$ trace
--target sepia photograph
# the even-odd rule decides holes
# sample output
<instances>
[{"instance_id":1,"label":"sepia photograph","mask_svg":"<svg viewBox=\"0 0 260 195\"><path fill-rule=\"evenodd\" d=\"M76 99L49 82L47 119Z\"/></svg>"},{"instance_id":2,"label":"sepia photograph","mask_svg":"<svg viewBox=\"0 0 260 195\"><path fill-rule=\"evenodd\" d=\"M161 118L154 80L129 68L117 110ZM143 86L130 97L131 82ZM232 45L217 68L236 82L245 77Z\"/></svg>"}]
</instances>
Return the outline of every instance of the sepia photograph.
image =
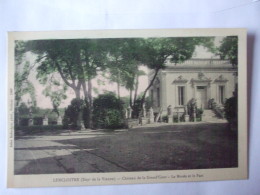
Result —
<instances>
[{"instance_id":1,"label":"sepia photograph","mask_svg":"<svg viewBox=\"0 0 260 195\"><path fill-rule=\"evenodd\" d=\"M10 187L56 186L69 185L90 185L194 181L241 179L247 177L247 124L246 77L246 31L242 29L197 29L193 30L182 30L104 31L39 32L9 33L9 152L8 183ZM34 178L49 178L42 183Z\"/></svg>"}]
</instances>

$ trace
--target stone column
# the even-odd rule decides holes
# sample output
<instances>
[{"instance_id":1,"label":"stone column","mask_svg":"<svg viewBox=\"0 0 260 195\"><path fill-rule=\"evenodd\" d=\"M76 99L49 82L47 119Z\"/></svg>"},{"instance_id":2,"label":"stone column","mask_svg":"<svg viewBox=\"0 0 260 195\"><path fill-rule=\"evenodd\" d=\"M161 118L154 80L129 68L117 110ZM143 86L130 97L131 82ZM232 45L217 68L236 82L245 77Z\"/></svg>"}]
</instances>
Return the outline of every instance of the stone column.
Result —
<instances>
[{"instance_id":1,"label":"stone column","mask_svg":"<svg viewBox=\"0 0 260 195\"><path fill-rule=\"evenodd\" d=\"M194 109L193 114L194 122L196 122L196 111Z\"/></svg>"},{"instance_id":2,"label":"stone column","mask_svg":"<svg viewBox=\"0 0 260 195\"><path fill-rule=\"evenodd\" d=\"M187 105L185 107L185 117L184 115L185 119L185 122L189 122L189 117Z\"/></svg>"},{"instance_id":3,"label":"stone column","mask_svg":"<svg viewBox=\"0 0 260 195\"><path fill-rule=\"evenodd\" d=\"M29 118L29 123L28 124L29 126L33 126L33 118Z\"/></svg>"},{"instance_id":4,"label":"stone column","mask_svg":"<svg viewBox=\"0 0 260 195\"><path fill-rule=\"evenodd\" d=\"M171 105L170 104L167 108L168 122L169 123L173 123L173 114Z\"/></svg>"},{"instance_id":5,"label":"stone column","mask_svg":"<svg viewBox=\"0 0 260 195\"><path fill-rule=\"evenodd\" d=\"M43 125L48 125L48 117L45 115L43 119Z\"/></svg>"},{"instance_id":6,"label":"stone column","mask_svg":"<svg viewBox=\"0 0 260 195\"><path fill-rule=\"evenodd\" d=\"M80 130L85 130L86 129L83 121L81 121L80 124Z\"/></svg>"},{"instance_id":7,"label":"stone column","mask_svg":"<svg viewBox=\"0 0 260 195\"><path fill-rule=\"evenodd\" d=\"M131 120L132 116L132 109L129 105L128 110L128 118L130 118Z\"/></svg>"},{"instance_id":8,"label":"stone column","mask_svg":"<svg viewBox=\"0 0 260 195\"><path fill-rule=\"evenodd\" d=\"M180 122L179 109L178 107L177 109L177 122L179 123Z\"/></svg>"},{"instance_id":9,"label":"stone column","mask_svg":"<svg viewBox=\"0 0 260 195\"><path fill-rule=\"evenodd\" d=\"M150 124L154 123L154 114L152 106L149 110L149 123L152 123Z\"/></svg>"},{"instance_id":10,"label":"stone column","mask_svg":"<svg viewBox=\"0 0 260 195\"><path fill-rule=\"evenodd\" d=\"M30 126L33 126L33 122L32 113L32 109L30 107L29 114L29 120L28 123L29 121L28 125Z\"/></svg>"},{"instance_id":11,"label":"stone column","mask_svg":"<svg viewBox=\"0 0 260 195\"><path fill-rule=\"evenodd\" d=\"M143 105L142 112L142 116L146 118L146 110L145 105Z\"/></svg>"},{"instance_id":12,"label":"stone column","mask_svg":"<svg viewBox=\"0 0 260 195\"><path fill-rule=\"evenodd\" d=\"M129 110L125 109L125 118L128 119L128 111Z\"/></svg>"},{"instance_id":13,"label":"stone column","mask_svg":"<svg viewBox=\"0 0 260 195\"><path fill-rule=\"evenodd\" d=\"M147 116L146 111L145 105L143 105L141 113L139 113L140 120L139 118L140 122L140 124L143 125L147 124L147 120L146 116L147 118L146 114Z\"/></svg>"},{"instance_id":14,"label":"stone column","mask_svg":"<svg viewBox=\"0 0 260 195\"><path fill-rule=\"evenodd\" d=\"M60 115L57 119L57 125L62 125L62 117Z\"/></svg>"}]
</instances>

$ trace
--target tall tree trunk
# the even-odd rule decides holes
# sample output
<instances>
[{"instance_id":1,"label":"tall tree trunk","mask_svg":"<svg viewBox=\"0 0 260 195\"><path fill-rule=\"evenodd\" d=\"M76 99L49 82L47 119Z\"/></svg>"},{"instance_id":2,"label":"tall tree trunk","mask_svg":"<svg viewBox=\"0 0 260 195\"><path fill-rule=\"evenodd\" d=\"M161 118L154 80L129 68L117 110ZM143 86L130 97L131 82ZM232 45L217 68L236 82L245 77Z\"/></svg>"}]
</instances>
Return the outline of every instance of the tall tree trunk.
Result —
<instances>
[{"instance_id":1,"label":"tall tree trunk","mask_svg":"<svg viewBox=\"0 0 260 195\"><path fill-rule=\"evenodd\" d=\"M79 111L76 123L76 126L81 129L82 115L82 109L79 110L81 111ZM73 89L75 93L77 101L78 100L80 100L80 90L81 84L77 85L79 86L73 88Z\"/></svg>"},{"instance_id":2,"label":"tall tree trunk","mask_svg":"<svg viewBox=\"0 0 260 195\"><path fill-rule=\"evenodd\" d=\"M141 109L143 106L146 94L149 89L153 84L157 76L160 69L155 69L155 72L153 77L147 88L145 90L143 95L141 99Z\"/></svg>"},{"instance_id":3,"label":"tall tree trunk","mask_svg":"<svg viewBox=\"0 0 260 195\"><path fill-rule=\"evenodd\" d=\"M90 128L93 128L92 113L93 115L92 110L93 112L93 107L92 92L92 85L91 78L88 78L88 97L89 107L88 105L89 111L89 116L88 114L89 118L89 124Z\"/></svg>"},{"instance_id":4,"label":"tall tree trunk","mask_svg":"<svg viewBox=\"0 0 260 195\"><path fill-rule=\"evenodd\" d=\"M73 87L74 93L75 91L76 99L78 99L79 101L80 97L80 89L79 89L75 87L74 89Z\"/></svg>"},{"instance_id":5,"label":"tall tree trunk","mask_svg":"<svg viewBox=\"0 0 260 195\"><path fill-rule=\"evenodd\" d=\"M90 114L91 116L90 112L91 114L89 99L88 90L86 84L86 83L84 80L82 86L83 86L83 90L85 98L86 107L87 111L87 115L86 120L87 128L91 128L90 123L91 125L91 119Z\"/></svg>"},{"instance_id":6,"label":"tall tree trunk","mask_svg":"<svg viewBox=\"0 0 260 195\"><path fill-rule=\"evenodd\" d=\"M117 84L118 98L119 100L120 98L120 71L118 70Z\"/></svg>"},{"instance_id":7,"label":"tall tree trunk","mask_svg":"<svg viewBox=\"0 0 260 195\"><path fill-rule=\"evenodd\" d=\"M118 81L117 83L117 91L118 99L120 99L120 85Z\"/></svg>"},{"instance_id":8,"label":"tall tree trunk","mask_svg":"<svg viewBox=\"0 0 260 195\"><path fill-rule=\"evenodd\" d=\"M132 93L133 91L131 88L130 91L130 95L129 104L132 109L133 109Z\"/></svg>"},{"instance_id":9,"label":"tall tree trunk","mask_svg":"<svg viewBox=\"0 0 260 195\"><path fill-rule=\"evenodd\" d=\"M137 96L138 87L139 83L139 77L137 73L136 77L135 88L134 101L135 102L136 102Z\"/></svg>"}]
</instances>

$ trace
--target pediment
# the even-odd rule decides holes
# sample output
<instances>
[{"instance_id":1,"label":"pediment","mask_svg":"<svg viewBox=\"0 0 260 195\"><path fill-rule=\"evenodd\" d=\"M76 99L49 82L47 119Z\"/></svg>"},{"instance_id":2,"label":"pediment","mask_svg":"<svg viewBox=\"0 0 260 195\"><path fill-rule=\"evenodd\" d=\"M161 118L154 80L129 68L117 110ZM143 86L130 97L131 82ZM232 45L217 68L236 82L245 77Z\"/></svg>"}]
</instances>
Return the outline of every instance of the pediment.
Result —
<instances>
[{"instance_id":1,"label":"pediment","mask_svg":"<svg viewBox=\"0 0 260 195\"><path fill-rule=\"evenodd\" d=\"M188 80L184 78L183 77L181 74L180 76L176 78L173 82L174 83L186 83Z\"/></svg>"},{"instance_id":2,"label":"pediment","mask_svg":"<svg viewBox=\"0 0 260 195\"><path fill-rule=\"evenodd\" d=\"M206 77L204 73L200 72L199 71L197 78L194 78L190 81L195 82L211 82L212 81L211 78Z\"/></svg>"},{"instance_id":3,"label":"pediment","mask_svg":"<svg viewBox=\"0 0 260 195\"><path fill-rule=\"evenodd\" d=\"M215 78L215 82L227 82L228 80L222 75L220 75L216 80Z\"/></svg>"}]
</instances>

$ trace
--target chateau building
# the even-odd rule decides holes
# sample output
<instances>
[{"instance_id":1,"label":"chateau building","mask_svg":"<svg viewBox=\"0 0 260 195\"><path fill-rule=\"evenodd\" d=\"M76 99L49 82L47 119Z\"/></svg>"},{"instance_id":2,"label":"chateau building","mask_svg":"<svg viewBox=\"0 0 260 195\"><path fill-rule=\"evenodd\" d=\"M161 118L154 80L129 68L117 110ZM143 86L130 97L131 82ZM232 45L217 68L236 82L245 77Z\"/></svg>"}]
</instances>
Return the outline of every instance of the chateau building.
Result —
<instances>
[{"instance_id":1,"label":"chateau building","mask_svg":"<svg viewBox=\"0 0 260 195\"><path fill-rule=\"evenodd\" d=\"M168 105L172 107L174 113L177 110L184 110L184 108L191 99L195 97L198 108L209 109L209 100L212 99L219 105L223 105L226 99L232 97L237 84L237 67L232 66L228 60L212 59L191 59L179 64L168 63L165 69L160 70L151 88L149 94L152 104L154 112L157 113L161 110L162 114L166 114ZM153 78L154 74L152 70L149 74L149 81Z\"/></svg>"}]
</instances>

